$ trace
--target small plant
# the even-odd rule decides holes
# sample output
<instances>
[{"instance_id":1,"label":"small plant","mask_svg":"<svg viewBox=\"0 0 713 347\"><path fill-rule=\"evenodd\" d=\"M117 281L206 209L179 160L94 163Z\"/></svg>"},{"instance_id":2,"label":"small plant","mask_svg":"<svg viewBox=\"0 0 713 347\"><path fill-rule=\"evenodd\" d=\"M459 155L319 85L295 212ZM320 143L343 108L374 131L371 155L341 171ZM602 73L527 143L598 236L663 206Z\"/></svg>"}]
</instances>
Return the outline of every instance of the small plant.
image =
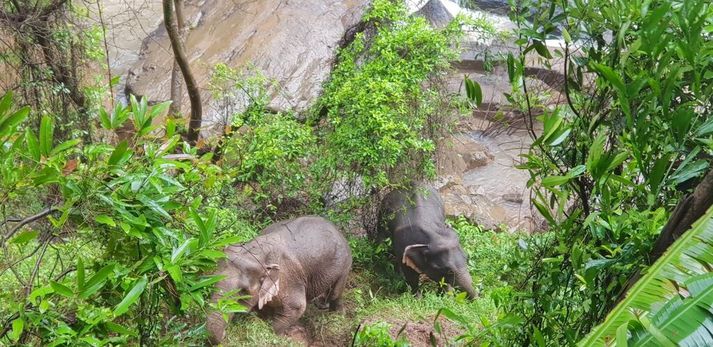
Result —
<instances>
[{"instance_id":1,"label":"small plant","mask_svg":"<svg viewBox=\"0 0 713 347\"><path fill-rule=\"evenodd\" d=\"M402 337L399 336L403 330L403 326L395 338L392 338L390 332L390 325L384 322L377 322L371 324L363 325L359 328L355 335L352 346L359 347L405 347L409 346L408 342Z\"/></svg>"}]
</instances>

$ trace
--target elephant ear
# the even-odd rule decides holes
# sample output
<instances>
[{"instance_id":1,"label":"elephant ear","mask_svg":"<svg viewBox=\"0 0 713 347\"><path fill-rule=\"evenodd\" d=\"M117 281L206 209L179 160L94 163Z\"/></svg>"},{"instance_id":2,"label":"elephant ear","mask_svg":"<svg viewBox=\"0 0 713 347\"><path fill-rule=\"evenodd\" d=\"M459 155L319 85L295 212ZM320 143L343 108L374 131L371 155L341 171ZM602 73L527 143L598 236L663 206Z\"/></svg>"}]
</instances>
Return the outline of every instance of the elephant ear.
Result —
<instances>
[{"instance_id":1,"label":"elephant ear","mask_svg":"<svg viewBox=\"0 0 713 347\"><path fill-rule=\"evenodd\" d=\"M406 247L403 254L402 259L402 263L419 273L423 273L417 266L411 257L413 253L414 253L419 249L424 248L428 248L428 245L424 244L414 244Z\"/></svg>"},{"instance_id":2,"label":"elephant ear","mask_svg":"<svg viewBox=\"0 0 713 347\"><path fill-rule=\"evenodd\" d=\"M279 265L275 264L271 264L266 266L266 275L263 280L260 287L258 297L258 309L260 309L267 303L273 299L279 292Z\"/></svg>"}]
</instances>

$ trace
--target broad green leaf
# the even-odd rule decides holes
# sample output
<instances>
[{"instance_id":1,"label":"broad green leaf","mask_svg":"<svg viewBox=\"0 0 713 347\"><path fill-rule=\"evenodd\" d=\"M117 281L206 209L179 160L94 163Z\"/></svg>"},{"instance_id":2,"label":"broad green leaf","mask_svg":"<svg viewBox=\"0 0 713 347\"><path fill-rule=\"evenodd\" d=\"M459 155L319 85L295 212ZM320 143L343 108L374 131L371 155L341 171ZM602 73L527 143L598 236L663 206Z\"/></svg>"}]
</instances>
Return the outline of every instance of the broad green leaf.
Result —
<instances>
[{"instance_id":1,"label":"broad green leaf","mask_svg":"<svg viewBox=\"0 0 713 347\"><path fill-rule=\"evenodd\" d=\"M599 179L598 172L597 168L598 168L604 152L604 144L606 140L605 134L601 133L594 140L590 146L586 162L586 167L588 172L590 172L595 179Z\"/></svg>"},{"instance_id":2,"label":"broad green leaf","mask_svg":"<svg viewBox=\"0 0 713 347\"><path fill-rule=\"evenodd\" d=\"M107 329L118 334L123 335L136 336L137 334L135 331L128 329L121 325L117 324L113 322L105 322Z\"/></svg>"},{"instance_id":3,"label":"broad green leaf","mask_svg":"<svg viewBox=\"0 0 713 347\"><path fill-rule=\"evenodd\" d=\"M650 172L648 179L649 183L652 192L658 192L658 188L660 185L669 166L671 154L669 152L656 160L653 167Z\"/></svg>"},{"instance_id":4,"label":"broad green leaf","mask_svg":"<svg viewBox=\"0 0 713 347\"><path fill-rule=\"evenodd\" d=\"M51 153L53 145L53 130L54 126L52 120L53 119L46 115L41 118L39 139L40 151L42 155L47 156Z\"/></svg>"},{"instance_id":5,"label":"broad green leaf","mask_svg":"<svg viewBox=\"0 0 713 347\"><path fill-rule=\"evenodd\" d=\"M482 95L482 89L478 83L465 76L464 78L465 82L466 90L468 98L475 103L478 107L481 105L483 96Z\"/></svg>"},{"instance_id":6,"label":"broad green leaf","mask_svg":"<svg viewBox=\"0 0 713 347\"><path fill-rule=\"evenodd\" d=\"M79 256L77 262L77 287L80 292L83 288L85 284L85 269L83 260L81 256Z\"/></svg>"},{"instance_id":7,"label":"broad green leaf","mask_svg":"<svg viewBox=\"0 0 713 347\"><path fill-rule=\"evenodd\" d=\"M645 316L640 318L640 321L645 328L655 339L659 345L666 347L676 347L676 344L667 337L656 327L650 323L649 319Z\"/></svg>"},{"instance_id":8,"label":"broad green leaf","mask_svg":"<svg viewBox=\"0 0 713 347\"><path fill-rule=\"evenodd\" d=\"M30 230L20 233L10 241L10 243L17 244L23 244L27 243L32 240L36 239L39 234L39 231L35 230Z\"/></svg>"},{"instance_id":9,"label":"broad green leaf","mask_svg":"<svg viewBox=\"0 0 713 347\"><path fill-rule=\"evenodd\" d=\"M179 247L173 250L170 261L172 264L176 264L180 259L192 246L192 244L195 244L197 240L193 238L188 238L190 239L185 240Z\"/></svg>"},{"instance_id":10,"label":"broad green leaf","mask_svg":"<svg viewBox=\"0 0 713 347\"><path fill-rule=\"evenodd\" d=\"M197 290L216 283L220 281L226 277L225 275L211 275L213 276L208 276L195 283L189 288L189 292L193 292Z\"/></svg>"},{"instance_id":11,"label":"broad green leaf","mask_svg":"<svg viewBox=\"0 0 713 347\"><path fill-rule=\"evenodd\" d=\"M671 176L671 180L672 184L676 185L684 182L692 178L702 175L709 166L709 161L701 159L696 161L687 163L687 165L683 165L676 170Z\"/></svg>"},{"instance_id":12,"label":"broad green leaf","mask_svg":"<svg viewBox=\"0 0 713 347\"><path fill-rule=\"evenodd\" d=\"M544 338L540 330L535 327L534 330L533 337L535 341L539 347L544 347L546 346Z\"/></svg>"},{"instance_id":13,"label":"broad green leaf","mask_svg":"<svg viewBox=\"0 0 713 347\"><path fill-rule=\"evenodd\" d=\"M55 293L59 294L66 297L72 297L75 295L74 294L71 289L67 287L60 283L51 280L50 284Z\"/></svg>"},{"instance_id":14,"label":"broad green leaf","mask_svg":"<svg viewBox=\"0 0 713 347\"><path fill-rule=\"evenodd\" d=\"M24 328L25 323L23 319L22 318L18 318L12 321L12 329L10 333L9 334L10 339L14 342L18 341L22 335Z\"/></svg>"},{"instance_id":15,"label":"broad green leaf","mask_svg":"<svg viewBox=\"0 0 713 347\"><path fill-rule=\"evenodd\" d=\"M507 60L508 76L509 80L512 84L515 78L515 65L514 58L512 54L513 53L508 53Z\"/></svg>"},{"instance_id":16,"label":"broad green leaf","mask_svg":"<svg viewBox=\"0 0 713 347\"><path fill-rule=\"evenodd\" d=\"M85 299L97 292L105 283L105 282L114 269L114 264L109 264L104 267L95 273L87 282L81 292L80 295L81 298Z\"/></svg>"},{"instance_id":17,"label":"broad green leaf","mask_svg":"<svg viewBox=\"0 0 713 347\"><path fill-rule=\"evenodd\" d=\"M561 29L563 37L566 43L572 43L572 39L568 31L564 27Z\"/></svg>"},{"instance_id":18,"label":"broad green leaf","mask_svg":"<svg viewBox=\"0 0 713 347\"><path fill-rule=\"evenodd\" d=\"M36 137L30 130L31 129L27 129L26 132L25 137L29 152L32 157L32 159L39 162L41 159L41 154L40 150L39 143Z\"/></svg>"},{"instance_id":19,"label":"broad green leaf","mask_svg":"<svg viewBox=\"0 0 713 347\"><path fill-rule=\"evenodd\" d=\"M111 166L117 165L124 156L127 151L128 147L128 143L125 139L124 141L120 142L114 150L111 155L109 159L108 164Z\"/></svg>"},{"instance_id":20,"label":"broad green leaf","mask_svg":"<svg viewBox=\"0 0 713 347\"><path fill-rule=\"evenodd\" d=\"M673 306L667 305L674 310L664 315L665 321L652 321L648 318L649 312L662 305L671 297L678 295L678 286L665 285L672 281L680 283L680 277L694 275L696 273L685 275L678 270L684 268L686 259L703 259L713 252L713 206L693 226L675 241L668 249L647 271L626 294L624 298L608 315L604 321L577 344L581 346L602 346L616 336L618 327L630 321L638 321L645 326L651 336L645 336L643 342L656 340L661 345L675 345L668 338L684 339L687 331L702 334L702 331L694 329L689 325L695 322L702 322L700 318L700 303L706 302L703 315L711 315L710 309L713 305L713 277L700 277L701 282L688 280L691 296L685 299L687 304ZM668 330L669 327L675 327L676 331L684 334L677 335ZM705 268L701 268L704 276L710 276ZM694 271L695 267L689 267L689 271Z\"/></svg>"},{"instance_id":21,"label":"broad green leaf","mask_svg":"<svg viewBox=\"0 0 713 347\"><path fill-rule=\"evenodd\" d=\"M544 44L543 42L536 40L534 40L532 44L537 53L541 56L547 59L552 59L552 55L550 53L548 49Z\"/></svg>"},{"instance_id":22,"label":"broad green leaf","mask_svg":"<svg viewBox=\"0 0 713 347\"><path fill-rule=\"evenodd\" d=\"M3 120L3 118L12 105L13 96L13 92L9 89L3 96L0 100L0 124Z\"/></svg>"},{"instance_id":23,"label":"broad green leaf","mask_svg":"<svg viewBox=\"0 0 713 347\"><path fill-rule=\"evenodd\" d=\"M60 174L54 167L47 166L39 172L37 172L33 178L33 183L38 186L50 183L54 183L59 182Z\"/></svg>"},{"instance_id":24,"label":"broad green leaf","mask_svg":"<svg viewBox=\"0 0 713 347\"><path fill-rule=\"evenodd\" d=\"M167 219L172 219L171 215L157 202L143 195L139 195L138 200L145 204L145 206L149 207L151 210L157 213L163 217Z\"/></svg>"},{"instance_id":25,"label":"broad green leaf","mask_svg":"<svg viewBox=\"0 0 713 347\"><path fill-rule=\"evenodd\" d=\"M189 211L191 218L194 222L198 228L200 233L206 233L209 231L208 230L206 226L201 217L195 209L191 208Z\"/></svg>"},{"instance_id":26,"label":"broad green leaf","mask_svg":"<svg viewBox=\"0 0 713 347\"><path fill-rule=\"evenodd\" d=\"M628 322L624 324L623 324L617 328L616 333L616 345L619 347L628 347Z\"/></svg>"},{"instance_id":27,"label":"broad green leaf","mask_svg":"<svg viewBox=\"0 0 713 347\"><path fill-rule=\"evenodd\" d=\"M75 146L81 142L81 140L79 139L75 139L64 142L52 149L50 155L55 155L71 148Z\"/></svg>"},{"instance_id":28,"label":"broad green leaf","mask_svg":"<svg viewBox=\"0 0 713 347\"><path fill-rule=\"evenodd\" d=\"M108 114L105 108L101 107L99 111L99 116L102 127L107 130L111 130L112 128L112 124Z\"/></svg>"},{"instance_id":29,"label":"broad green leaf","mask_svg":"<svg viewBox=\"0 0 713 347\"><path fill-rule=\"evenodd\" d=\"M552 225L556 223L549 210L543 205L538 201L535 199L536 200L532 200L532 202L543 217Z\"/></svg>"},{"instance_id":30,"label":"broad green leaf","mask_svg":"<svg viewBox=\"0 0 713 347\"><path fill-rule=\"evenodd\" d=\"M165 269L176 283L182 283L183 281L182 271L181 271L180 267L174 264L167 264L166 266L165 264Z\"/></svg>"},{"instance_id":31,"label":"broad green leaf","mask_svg":"<svg viewBox=\"0 0 713 347\"><path fill-rule=\"evenodd\" d=\"M44 286L36 289L31 292L28 298L29 302L36 305L37 304L36 299L38 298L42 298L47 295L54 292L54 289L50 286Z\"/></svg>"},{"instance_id":32,"label":"broad green leaf","mask_svg":"<svg viewBox=\"0 0 713 347\"><path fill-rule=\"evenodd\" d=\"M550 176L542 179L542 185L545 187L551 187L561 185L568 182L571 178L572 177L566 176Z\"/></svg>"},{"instance_id":33,"label":"broad green leaf","mask_svg":"<svg viewBox=\"0 0 713 347\"><path fill-rule=\"evenodd\" d=\"M617 91L626 97L627 96L626 92L626 88L624 83L620 76L615 72L608 66L602 64L596 63L591 63L595 71L596 71L610 83L615 89Z\"/></svg>"},{"instance_id":34,"label":"broad green leaf","mask_svg":"<svg viewBox=\"0 0 713 347\"><path fill-rule=\"evenodd\" d=\"M459 323L462 325L467 325L469 324L469 320L462 316L456 313L449 309L444 307L444 308L439 309L439 310L436 315L437 318L440 314L446 317L452 321Z\"/></svg>"},{"instance_id":35,"label":"broad green leaf","mask_svg":"<svg viewBox=\"0 0 713 347\"><path fill-rule=\"evenodd\" d=\"M148 282L146 276L140 278L134 286L124 298L116 307L114 311L114 316L119 316L127 312L129 307L137 301L144 290Z\"/></svg>"},{"instance_id":36,"label":"broad green leaf","mask_svg":"<svg viewBox=\"0 0 713 347\"><path fill-rule=\"evenodd\" d=\"M110 217L106 215L100 215L94 218L99 223L108 225L112 227L116 227L116 224L114 220Z\"/></svg>"},{"instance_id":37,"label":"broad green leaf","mask_svg":"<svg viewBox=\"0 0 713 347\"><path fill-rule=\"evenodd\" d=\"M709 134L713 133L713 117L708 117L708 119L696 129L695 134L696 136L701 137L705 136Z\"/></svg>"},{"instance_id":38,"label":"broad green leaf","mask_svg":"<svg viewBox=\"0 0 713 347\"><path fill-rule=\"evenodd\" d=\"M0 119L0 136L4 136L13 132L16 126L20 124L29 114L30 111L29 107L23 107L8 117L4 119Z\"/></svg>"}]
</instances>

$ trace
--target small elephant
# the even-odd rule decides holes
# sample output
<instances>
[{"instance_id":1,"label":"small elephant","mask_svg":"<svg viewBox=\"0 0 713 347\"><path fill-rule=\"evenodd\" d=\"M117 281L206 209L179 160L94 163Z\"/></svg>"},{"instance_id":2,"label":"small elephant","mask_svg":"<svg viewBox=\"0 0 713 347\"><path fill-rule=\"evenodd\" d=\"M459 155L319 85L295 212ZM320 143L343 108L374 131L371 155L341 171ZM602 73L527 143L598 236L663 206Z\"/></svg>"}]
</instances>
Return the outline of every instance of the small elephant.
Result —
<instances>
[{"instance_id":1,"label":"small elephant","mask_svg":"<svg viewBox=\"0 0 713 347\"><path fill-rule=\"evenodd\" d=\"M476 296L467 264L467 256L461 247L457 233L445 223L445 215L443 203L438 192L432 187L421 184L414 184L409 191L399 190L392 191L383 198L379 211L378 224L378 235L380 239L391 236L393 252L396 257L399 268L415 295L419 295L419 275L424 274L434 281L443 281L450 286L456 286L465 291L472 300Z\"/></svg>"},{"instance_id":2,"label":"small elephant","mask_svg":"<svg viewBox=\"0 0 713 347\"><path fill-rule=\"evenodd\" d=\"M257 311L262 318L273 318L272 325L275 333L282 334L302 316L308 302L316 298L323 298L328 304L330 310L337 310L341 308L341 296L346 284L352 263L351 251L345 238L332 223L323 218L315 216L306 216L272 224L253 240L247 243L233 245L225 248L226 258L219 264L217 274L226 276L216 286L216 291L211 299L214 303L227 294L251 297L239 302L249 310ZM211 344L219 344L224 338L227 323L220 312L214 311L208 314L206 326Z\"/></svg>"}]
</instances>

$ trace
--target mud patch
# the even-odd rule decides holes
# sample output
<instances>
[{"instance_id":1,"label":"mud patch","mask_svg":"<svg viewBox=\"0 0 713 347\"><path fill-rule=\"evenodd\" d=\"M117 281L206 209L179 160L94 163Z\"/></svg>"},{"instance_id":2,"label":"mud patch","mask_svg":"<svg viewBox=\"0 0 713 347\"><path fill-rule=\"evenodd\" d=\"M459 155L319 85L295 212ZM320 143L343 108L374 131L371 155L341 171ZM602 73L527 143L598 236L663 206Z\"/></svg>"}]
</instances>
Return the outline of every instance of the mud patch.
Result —
<instances>
[{"instance_id":1,"label":"mud patch","mask_svg":"<svg viewBox=\"0 0 713 347\"><path fill-rule=\"evenodd\" d=\"M396 319L384 321L390 325L390 334L392 338L403 337L409 342L409 346L416 347L428 347L432 346L432 340L438 346L448 346L448 338L452 339L462 334L463 330L458 327L453 323L441 317L439 321L441 328L441 334L435 331L433 317L431 317L427 320L421 321L405 321ZM382 320L374 320L368 319L361 325L374 324Z\"/></svg>"}]
</instances>

